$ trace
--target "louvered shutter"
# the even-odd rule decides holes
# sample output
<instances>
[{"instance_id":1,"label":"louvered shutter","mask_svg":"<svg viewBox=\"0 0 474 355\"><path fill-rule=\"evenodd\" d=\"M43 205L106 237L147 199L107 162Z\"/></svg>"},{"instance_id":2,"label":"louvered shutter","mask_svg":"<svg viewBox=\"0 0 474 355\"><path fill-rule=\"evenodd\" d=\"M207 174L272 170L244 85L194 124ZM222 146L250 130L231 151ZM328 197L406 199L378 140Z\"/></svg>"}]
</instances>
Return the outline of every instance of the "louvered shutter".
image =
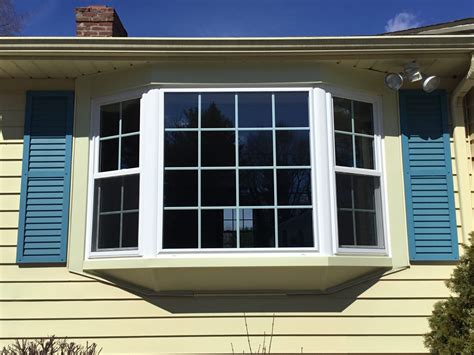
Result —
<instances>
[{"instance_id":1,"label":"louvered shutter","mask_svg":"<svg viewBox=\"0 0 474 355\"><path fill-rule=\"evenodd\" d=\"M450 137L448 129L447 98L444 90L429 94L422 91L405 90L400 92L400 109L403 151L405 189L410 257L412 261L458 260L457 231L455 217L455 211L450 149Z\"/></svg>"},{"instance_id":2,"label":"louvered shutter","mask_svg":"<svg viewBox=\"0 0 474 355\"><path fill-rule=\"evenodd\" d=\"M19 230L17 250L17 263L66 263L69 202L73 109L73 92L27 92L27 98L26 109L20 206Z\"/></svg>"}]
</instances>

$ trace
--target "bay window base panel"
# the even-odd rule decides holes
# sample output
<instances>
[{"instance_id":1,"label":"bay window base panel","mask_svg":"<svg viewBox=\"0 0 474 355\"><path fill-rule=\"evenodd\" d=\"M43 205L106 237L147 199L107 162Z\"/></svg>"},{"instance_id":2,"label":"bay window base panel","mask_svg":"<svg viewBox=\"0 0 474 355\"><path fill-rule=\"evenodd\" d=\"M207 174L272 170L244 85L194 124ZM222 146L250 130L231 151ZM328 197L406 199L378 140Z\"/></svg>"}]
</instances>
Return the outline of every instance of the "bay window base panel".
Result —
<instances>
[{"instance_id":1,"label":"bay window base panel","mask_svg":"<svg viewBox=\"0 0 474 355\"><path fill-rule=\"evenodd\" d=\"M291 257L287 258L212 258L200 259L195 258L163 259L141 259L89 260L84 263L84 271L110 281L123 288L132 287L145 293L156 294L173 292L186 293L229 293L255 291L266 292L324 292L365 277L372 275L379 275L392 268L392 259L387 257Z\"/></svg>"}]
</instances>

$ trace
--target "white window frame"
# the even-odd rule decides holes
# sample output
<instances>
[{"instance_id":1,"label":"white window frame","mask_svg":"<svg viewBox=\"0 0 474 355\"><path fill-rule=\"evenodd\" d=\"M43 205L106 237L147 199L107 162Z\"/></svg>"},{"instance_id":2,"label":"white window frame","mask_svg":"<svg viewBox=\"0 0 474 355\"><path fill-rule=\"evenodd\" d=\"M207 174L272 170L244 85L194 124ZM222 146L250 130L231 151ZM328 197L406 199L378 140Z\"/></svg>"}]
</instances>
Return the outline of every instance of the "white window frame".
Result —
<instances>
[{"instance_id":1,"label":"white window frame","mask_svg":"<svg viewBox=\"0 0 474 355\"><path fill-rule=\"evenodd\" d=\"M339 87L325 85L328 95L328 111L327 115L328 123L328 141L331 153L329 157L331 169L330 198L332 214L332 231L333 249L332 251L334 255L380 255L389 256L390 252L388 218L387 193L386 189L384 136L383 129L383 115L382 96L357 90L343 89ZM370 247L339 247L336 183L336 173L348 173L353 175L378 177L380 181L380 199L375 199L375 207L377 223L378 246ZM374 136L374 169L336 166L335 149L335 132L334 123L333 100L334 97L363 102L372 104L373 110Z\"/></svg>"},{"instance_id":2,"label":"white window frame","mask_svg":"<svg viewBox=\"0 0 474 355\"><path fill-rule=\"evenodd\" d=\"M86 259L123 257L172 258L178 257L235 256L288 256L319 255L323 256L352 254L379 255L389 255L388 228L384 167L382 114L382 105L380 96L342 89L326 85L304 86L260 86L197 87L189 86L181 87L145 88L91 100L91 124L89 160L89 177L87 221L85 252ZM172 92L270 92L309 91L310 158L311 163L314 247L296 248L188 249L162 249L163 183L164 155L164 94ZM372 103L374 108L374 147L377 172L367 169L356 169L364 173L380 176L380 186L382 197L383 230L384 248L349 248L338 248L337 213L335 186L335 172L342 168L335 166L335 157L332 96L342 97ZM100 177L120 176L134 173L140 173L139 234L138 250L117 250L92 252L92 233L94 193L94 180ZM140 167L115 172L98 172L100 108L103 105L129 100L140 97Z\"/></svg>"},{"instance_id":3,"label":"white window frame","mask_svg":"<svg viewBox=\"0 0 474 355\"><path fill-rule=\"evenodd\" d=\"M143 90L134 90L118 94L91 100L91 124L89 140L89 170L87 207L87 220L86 231L87 235L86 242L86 256L91 259L96 258L119 257L138 257L142 255L142 248L144 236L143 220L142 211L145 207L141 197L145 194L144 187L144 181L142 165L142 151L141 146L145 144L143 135L144 127L141 110L140 111L139 146L139 167L103 172L99 172L100 116L100 110L102 106L121 102L141 98ZM92 251L93 235L94 202L95 184L95 179L115 177L130 175L139 174L139 179L140 183L139 190L140 197L139 204L139 218L138 249L110 250Z\"/></svg>"},{"instance_id":4,"label":"white window frame","mask_svg":"<svg viewBox=\"0 0 474 355\"><path fill-rule=\"evenodd\" d=\"M220 254L231 255L244 254L263 255L269 254L273 255L278 254L285 254L318 253L319 249L318 229L319 221L317 218L318 213L317 196L315 189L316 183L316 175L313 163L315 156L315 143L313 137L313 126L314 116L312 110L313 105L312 100L312 87L229 87L224 88L222 87L195 87L191 88L164 88L160 90L162 94L159 102L160 112L159 120L161 123L159 127L160 132L159 136L164 138L164 93L198 93L213 92L217 93L236 92L308 92L309 116L310 146L311 177L312 189L312 201L313 233L314 247L276 248L278 247L266 248L217 248L195 249L164 249L162 246L162 239L161 234L158 239L158 247L157 254L162 255L183 255L198 254L207 255L212 254L216 255ZM163 205L163 199L158 200L158 210L157 219L162 221ZM161 182L158 188L160 189L160 196L163 196L163 183ZM164 164L160 164L159 168L162 172ZM164 150L164 146L160 144L160 149ZM160 224L160 231L162 227Z\"/></svg>"}]
</instances>

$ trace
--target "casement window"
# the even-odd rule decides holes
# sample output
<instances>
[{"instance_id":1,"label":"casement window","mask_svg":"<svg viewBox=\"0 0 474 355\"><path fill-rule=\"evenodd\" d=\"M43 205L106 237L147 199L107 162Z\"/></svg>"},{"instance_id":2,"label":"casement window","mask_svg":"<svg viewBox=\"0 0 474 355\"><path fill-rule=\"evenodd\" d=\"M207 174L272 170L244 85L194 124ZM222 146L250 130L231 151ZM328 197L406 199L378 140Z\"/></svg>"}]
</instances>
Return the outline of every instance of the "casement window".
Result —
<instances>
[{"instance_id":1,"label":"casement window","mask_svg":"<svg viewBox=\"0 0 474 355\"><path fill-rule=\"evenodd\" d=\"M90 257L134 255L146 256L187 253L296 252L313 252L325 255L337 253L386 253L386 234L384 226L383 177L380 126L375 101L335 96L319 88L220 89L154 89L133 99L108 98L95 101L91 145L91 179L87 252Z\"/></svg>"}]
</instances>

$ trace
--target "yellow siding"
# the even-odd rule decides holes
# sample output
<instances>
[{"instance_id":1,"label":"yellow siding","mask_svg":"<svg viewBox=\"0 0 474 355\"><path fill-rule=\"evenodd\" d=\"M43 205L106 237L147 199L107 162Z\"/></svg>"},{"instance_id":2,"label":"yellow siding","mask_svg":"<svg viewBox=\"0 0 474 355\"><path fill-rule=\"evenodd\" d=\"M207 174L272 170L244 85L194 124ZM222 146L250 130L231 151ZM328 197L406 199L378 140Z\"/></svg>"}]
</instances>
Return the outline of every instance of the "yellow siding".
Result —
<instances>
[{"instance_id":1,"label":"yellow siding","mask_svg":"<svg viewBox=\"0 0 474 355\"><path fill-rule=\"evenodd\" d=\"M467 149L471 163L469 166L471 192L472 214L474 221L474 179L473 175L474 169L474 89L471 89L465 99L466 107L466 115L465 119L466 125L466 129L468 137L468 149Z\"/></svg>"},{"instance_id":2,"label":"yellow siding","mask_svg":"<svg viewBox=\"0 0 474 355\"><path fill-rule=\"evenodd\" d=\"M29 88L54 90L71 88L71 82L37 81L26 81L21 84L0 83L0 118L0 122L0 347L22 337L40 337L53 334L82 342L95 341L104 349L102 353L213 352L231 352L232 346L236 352L249 351L243 313L247 315L250 338L255 351L263 341L263 336L271 331L272 314L276 314L272 352L425 352L422 336L428 329L427 319L435 302L450 296L444 284L453 269L451 265L416 265L406 270L390 274L375 283L368 282L332 295L250 296L143 297L110 284L69 272L66 267L37 267L19 268L15 262L21 167L21 160L24 107L24 92ZM11 93L4 88L13 86ZM81 156L74 159L85 159Z\"/></svg>"}]
</instances>

